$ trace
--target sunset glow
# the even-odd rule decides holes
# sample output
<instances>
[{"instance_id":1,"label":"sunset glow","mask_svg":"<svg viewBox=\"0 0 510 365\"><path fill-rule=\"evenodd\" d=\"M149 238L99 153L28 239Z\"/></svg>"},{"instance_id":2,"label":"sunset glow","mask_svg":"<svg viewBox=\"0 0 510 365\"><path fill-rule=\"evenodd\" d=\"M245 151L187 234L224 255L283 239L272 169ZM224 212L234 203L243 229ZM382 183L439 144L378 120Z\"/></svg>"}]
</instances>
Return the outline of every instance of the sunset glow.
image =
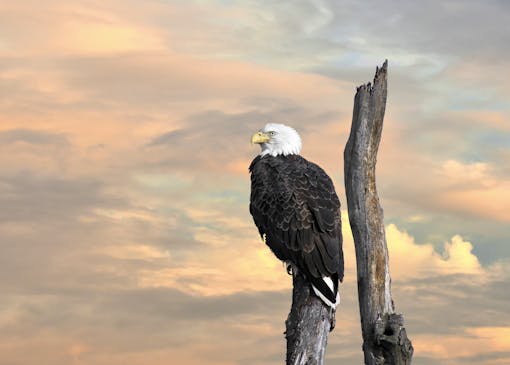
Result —
<instances>
[{"instance_id":1,"label":"sunset glow","mask_svg":"<svg viewBox=\"0 0 510 365\"><path fill-rule=\"evenodd\" d=\"M0 242L0 364L102 365L219 364L282 364L285 355L284 322L290 309L292 279L260 238L248 210L250 186L248 166L259 150L248 143L251 135L269 121L294 126L303 139L302 156L321 165L333 179L341 201L346 272L335 328L328 341L326 364L362 364L354 247L346 209L343 179L343 150L349 134L355 87L372 79L376 66L389 59L388 99L377 169L378 190L384 210L393 292L397 311L405 314L407 332L415 347L414 365L510 364L510 248L509 244L510 202L510 56L507 2L432 1L424 3L395 1L387 3L320 0L304 0L288 2L203 0L191 1L4 1L0 5Z\"/></svg>"}]
</instances>

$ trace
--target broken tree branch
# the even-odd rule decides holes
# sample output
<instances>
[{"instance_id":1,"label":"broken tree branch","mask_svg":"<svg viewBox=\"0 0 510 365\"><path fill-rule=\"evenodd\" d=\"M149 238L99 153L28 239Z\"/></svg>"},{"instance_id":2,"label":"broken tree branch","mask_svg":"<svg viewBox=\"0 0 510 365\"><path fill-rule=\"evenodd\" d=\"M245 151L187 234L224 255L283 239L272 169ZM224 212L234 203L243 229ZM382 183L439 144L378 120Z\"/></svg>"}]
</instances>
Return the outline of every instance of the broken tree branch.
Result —
<instances>
[{"instance_id":1,"label":"broken tree branch","mask_svg":"<svg viewBox=\"0 0 510 365\"><path fill-rule=\"evenodd\" d=\"M311 288L309 283L296 267L292 265L293 285L293 298L291 310L288 316L286 323L287 354L286 361L286 365L323 365L327 342L328 335L330 331L334 326L335 314L334 310L325 305L318 297L311 292Z\"/></svg>"},{"instance_id":2,"label":"broken tree branch","mask_svg":"<svg viewBox=\"0 0 510 365\"><path fill-rule=\"evenodd\" d=\"M410 365L413 352L411 341L407 338L403 315L395 313L394 305L391 295L391 282L382 210L376 190L375 169L378 149L381 137L387 94L387 60L382 67L376 69L373 85L369 83L358 87L355 96L351 131L344 153L344 172L349 218L354 239L357 264L358 292L363 342L365 365Z\"/></svg>"}]
</instances>

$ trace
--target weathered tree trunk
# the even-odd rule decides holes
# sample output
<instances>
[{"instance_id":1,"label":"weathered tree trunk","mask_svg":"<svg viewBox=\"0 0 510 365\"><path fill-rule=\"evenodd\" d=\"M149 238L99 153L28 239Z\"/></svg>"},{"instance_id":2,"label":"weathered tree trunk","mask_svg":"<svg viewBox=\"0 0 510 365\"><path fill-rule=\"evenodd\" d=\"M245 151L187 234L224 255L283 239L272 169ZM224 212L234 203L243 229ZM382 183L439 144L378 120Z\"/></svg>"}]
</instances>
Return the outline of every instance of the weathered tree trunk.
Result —
<instances>
[{"instance_id":1,"label":"weathered tree trunk","mask_svg":"<svg viewBox=\"0 0 510 365\"><path fill-rule=\"evenodd\" d=\"M311 292L311 288L309 283L301 273L294 267L292 267L293 283L293 298L292 307L286 322L287 356L286 365L323 365L329 331L334 327L335 314L334 310L325 305L318 297Z\"/></svg>"},{"instance_id":2,"label":"weathered tree trunk","mask_svg":"<svg viewBox=\"0 0 510 365\"><path fill-rule=\"evenodd\" d=\"M344 172L349 218L355 244L357 267L359 305L360 309L365 365L406 365L411 363L413 348L411 342L407 337L402 314L396 314L391 294L391 283L383 218L383 213L376 190L375 173L376 160L381 135L387 95L387 60L381 68L376 70L373 85L369 83L358 88L355 96L351 131L344 153Z\"/></svg>"}]
</instances>

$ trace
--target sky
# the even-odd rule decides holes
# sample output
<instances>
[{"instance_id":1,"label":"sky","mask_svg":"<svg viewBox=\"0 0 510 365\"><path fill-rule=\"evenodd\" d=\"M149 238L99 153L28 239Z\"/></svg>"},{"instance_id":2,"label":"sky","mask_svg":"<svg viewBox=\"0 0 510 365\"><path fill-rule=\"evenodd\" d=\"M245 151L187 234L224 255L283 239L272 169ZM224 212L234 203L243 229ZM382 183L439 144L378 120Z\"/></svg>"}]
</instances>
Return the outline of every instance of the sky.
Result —
<instances>
[{"instance_id":1,"label":"sky","mask_svg":"<svg viewBox=\"0 0 510 365\"><path fill-rule=\"evenodd\" d=\"M50 364L55 365L282 364L285 357L284 323L291 305L291 277L262 243L248 211L250 184L248 167L259 148L249 144L251 135L269 121L295 126L303 140L302 156L321 165L332 178L341 201L346 269L335 330L329 336L326 364L362 364L361 337L357 299L354 247L347 217L343 178L343 150L349 134L355 87L371 80L376 66L389 59L388 99L377 168L378 191L384 211L394 298L397 311L405 314L407 332L415 348L413 365L510 364L510 233L510 72L510 4L506 1L345 1L323 0L269 1L97 1L1 1L0 6L0 293L0 365Z\"/></svg>"}]
</instances>

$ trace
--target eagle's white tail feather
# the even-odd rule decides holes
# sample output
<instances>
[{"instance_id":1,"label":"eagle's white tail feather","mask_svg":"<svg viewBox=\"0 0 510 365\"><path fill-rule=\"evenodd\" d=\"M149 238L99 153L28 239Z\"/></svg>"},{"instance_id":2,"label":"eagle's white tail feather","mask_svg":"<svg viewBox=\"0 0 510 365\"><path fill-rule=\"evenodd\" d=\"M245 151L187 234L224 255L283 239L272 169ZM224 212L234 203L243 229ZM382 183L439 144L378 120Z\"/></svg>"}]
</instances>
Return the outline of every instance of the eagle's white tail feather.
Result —
<instances>
[{"instance_id":1,"label":"eagle's white tail feather","mask_svg":"<svg viewBox=\"0 0 510 365\"><path fill-rule=\"evenodd\" d=\"M340 303L340 297L339 292L337 292L336 297L336 301L337 302L333 303L327 298L312 284L312 288L317 296L326 304L336 310L336 306ZM331 290L333 293L334 291L334 287L333 280L329 277L323 277L322 279Z\"/></svg>"},{"instance_id":2,"label":"eagle's white tail feather","mask_svg":"<svg viewBox=\"0 0 510 365\"><path fill-rule=\"evenodd\" d=\"M331 277L323 277L323 281L327 284L331 291L334 292L334 288L333 279L332 281Z\"/></svg>"}]
</instances>

